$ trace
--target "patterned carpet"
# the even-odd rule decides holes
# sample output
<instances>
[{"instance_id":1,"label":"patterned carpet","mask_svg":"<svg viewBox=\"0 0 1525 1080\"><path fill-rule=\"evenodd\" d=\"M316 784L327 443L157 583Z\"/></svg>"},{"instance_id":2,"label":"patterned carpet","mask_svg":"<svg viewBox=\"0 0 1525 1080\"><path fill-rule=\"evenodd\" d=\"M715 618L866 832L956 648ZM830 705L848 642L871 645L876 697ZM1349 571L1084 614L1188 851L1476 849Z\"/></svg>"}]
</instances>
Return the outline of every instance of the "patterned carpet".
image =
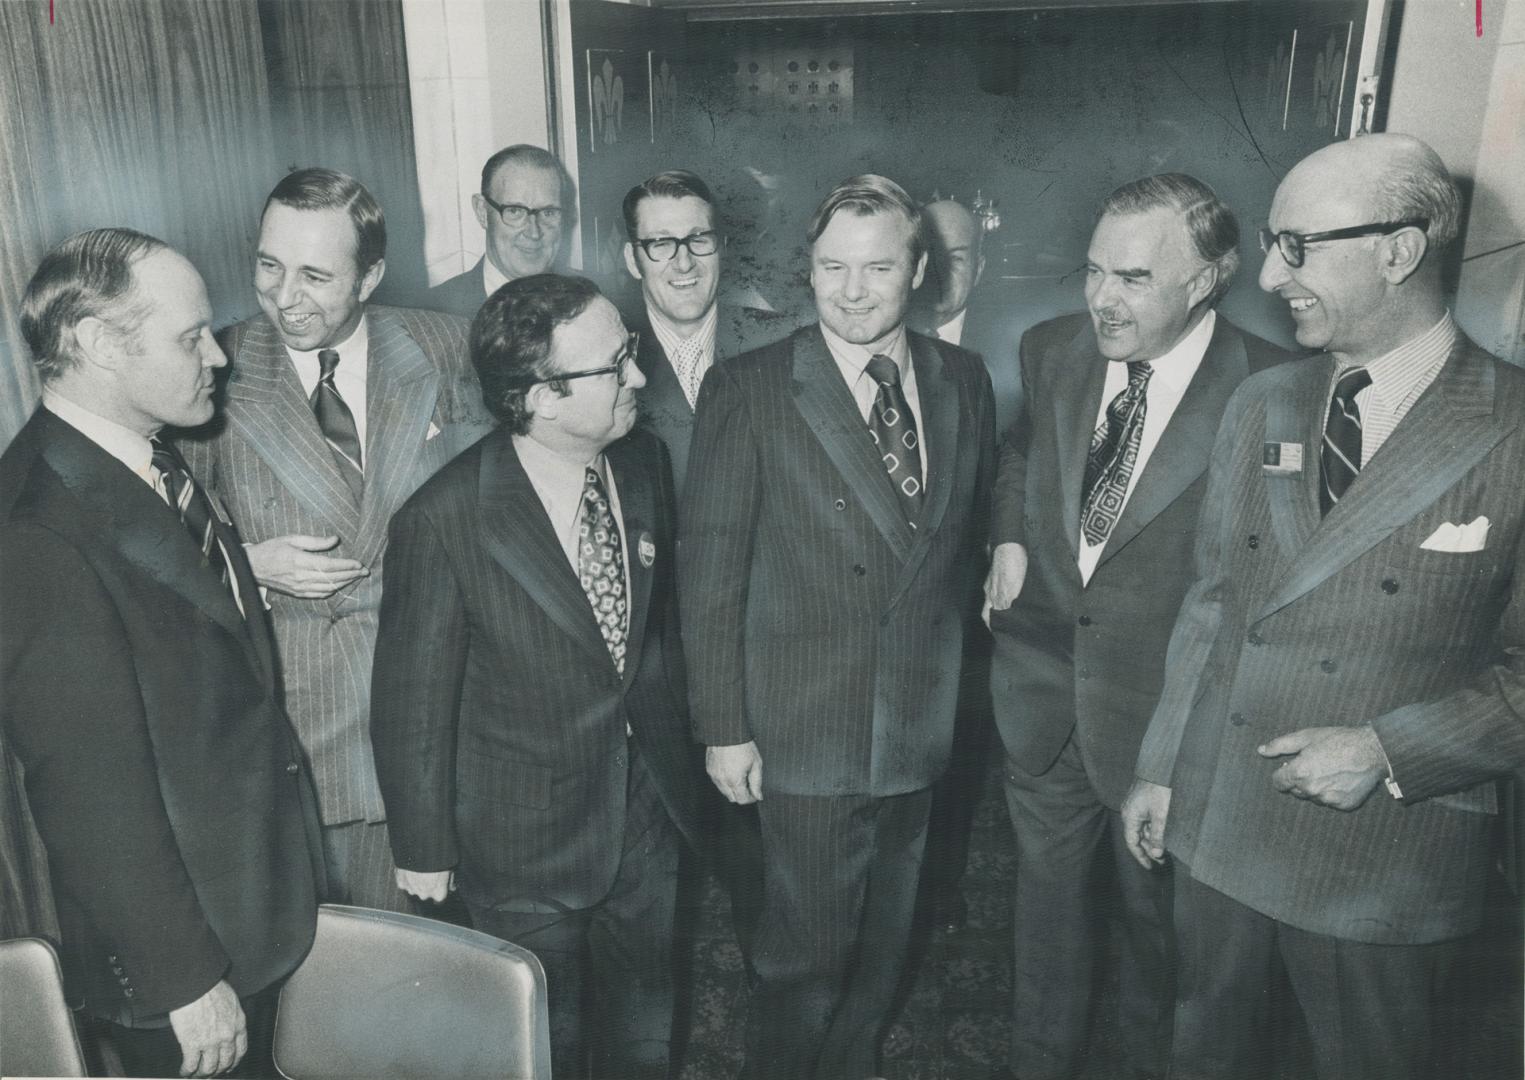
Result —
<instances>
[{"instance_id":1,"label":"patterned carpet","mask_svg":"<svg viewBox=\"0 0 1525 1080\"><path fill-rule=\"evenodd\" d=\"M1005 1060L1010 996L1011 940L1010 884L1015 870L1015 852L999 782L998 762L992 762L976 811L964 891L969 905L969 926L952 934L921 927L917 937L918 957L904 993L904 1005L884 1044L883 1074L890 1080L983 1080ZM1521 1021L1523 1008L1520 904L1498 880L1485 929L1469 946L1465 975L1447 1007L1447 1030L1454 1036L1452 1077L1476 1080L1518 1080L1524 1074ZM680 1043L687 1032L680 1080L732 1080L739 1072L748 995L740 955L731 935L728 902L712 875L705 874L685 906L690 977L679 1005ZM1281 1049L1259 1077L1231 1080L1299 1080L1313 1075L1307 1040L1284 987L1272 988L1280 1021L1272 1044ZM1116 1042L1105 1020L1115 1011L1115 977L1105 962L1085 1080L1113 1080L1121 1075Z\"/></svg>"}]
</instances>

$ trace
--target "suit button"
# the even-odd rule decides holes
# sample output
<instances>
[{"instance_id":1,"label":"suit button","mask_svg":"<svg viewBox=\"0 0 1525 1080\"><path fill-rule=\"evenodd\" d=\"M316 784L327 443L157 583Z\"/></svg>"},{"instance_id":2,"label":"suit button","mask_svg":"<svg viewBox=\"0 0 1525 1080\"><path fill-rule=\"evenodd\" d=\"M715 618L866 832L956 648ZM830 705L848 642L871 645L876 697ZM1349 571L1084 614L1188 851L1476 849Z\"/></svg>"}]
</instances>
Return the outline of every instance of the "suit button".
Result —
<instances>
[{"instance_id":1,"label":"suit button","mask_svg":"<svg viewBox=\"0 0 1525 1080\"><path fill-rule=\"evenodd\" d=\"M124 975L118 978L118 983L124 987L130 986L130 979Z\"/></svg>"},{"instance_id":2,"label":"suit button","mask_svg":"<svg viewBox=\"0 0 1525 1080\"><path fill-rule=\"evenodd\" d=\"M839 498L834 501L834 508L838 511L845 511L847 504L844 499Z\"/></svg>"},{"instance_id":3,"label":"suit button","mask_svg":"<svg viewBox=\"0 0 1525 1080\"><path fill-rule=\"evenodd\" d=\"M340 616L337 614L331 614L328 620L331 625L336 625L339 620L340 622Z\"/></svg>"},{"instance_id":4,"label":"suit button","mask_svg":"<svg viewBox=\"0 0 1525 1080\"><path fill-rule=\"evenodd\" d=\"M861 564L855 564L852 569L854 574L860 577L864 576L866 573L866 568Z\"/></svg>"},{"instance_id":5,"label":"suit button","mask_svg":"<svg viewBox=\"0 0 1525 1080\"><path fill-rule=\"evenodd\" d=\"M1093 624L1090 616L1082 614L1078 617L1077 622L1080 627L1087 627Z\"/></svg>"},{"instance_id":6,"label":"suit button","mask_svg":"<svg viewBox=\"0 0 1525 1080\"><path fill-rule=\"evenodd\" d=\"M1389 595L1396 594L1399 590L1400 586L1398 580L1391 578L1383 580L1381 584L1382 590Z\"/></svg>"},{"instance_id":7,"label":"suit button","mask_svg":"<svg viewBox=\"0 0 1525 1080\"><path fill-rule=\"evenodd\" d=\"M285 770L288 774L293 775L299 774L300 766L298 762L292 761L287 764Z\"/></svg>"},{"instance_id":8,"label":"suit button","mask_svg":"<svg viewBox=\"0 0 1525 1080\"><path fill-rule=\"evenodd\" d=\"M132 998L135 992L132 987L128 986L123 989L124 996L128 998Z\"/></svg>"},{"instance_id":9,"label":"suit button","mask_svg":"<svg viewBox=\"0 0 1525 1080\"><path fill-rule=\"evenodd\" d=\"M1247 636L1247 640L1249 644L1258 646L1264 644L1264 638L1258 632L1252 631Z\"/></svg>"},{"instance_id":10,"label":"suit button","mask_svg":"<svg viewBox=\"0 0 1525 1080\"><path fill-rule=\"evenodd\" d=\"M1091 673L1088 667L1082 666L1078 672L1078 677L1082 680L1089 680Z\"/></svg>"},{"instance_id":11,"label":"suit button","mask_svg":"<svg viewBox=\"0 0 1525 1080\"><path fill-rule=\"evenodd\" d=\"M113 954L108 956L108 961L113 964L117 963L120 958L116 955Z\"/></svg>"},{"instance_id":12,"label":"suit button","mask_svg":"<svg viewBox=\"0 0 1525 1080\"><path fill-rule=\"evenodd\" d=\"M1237 711L1230 714L1230 722L1235 726L1242 726L1246 724L1248 719L1243 713Z\"/></svg>"},{"instance_id":13,"label":"suit button","mask_svg":"<svg viewBox=\"0 0 1525 1080\"><path fill-rule=\"evenodd\" d=\"M1337 662L1332 659L1324 659L1320 661L1319 668L1326 673L1333 673L1338 667Z\"/></svg>"},{"instance_id":14,"label":"suit button","mask_svg":"<svg viewBox=\"0 0 1525 1080\"><path fill-rule=\"evenodd\" d=\"M1247 546L1251 549L1257 549L1259 545L1259 537L1255 534L1250 534L1247 539Z\"/></svg>"}]
</instances>

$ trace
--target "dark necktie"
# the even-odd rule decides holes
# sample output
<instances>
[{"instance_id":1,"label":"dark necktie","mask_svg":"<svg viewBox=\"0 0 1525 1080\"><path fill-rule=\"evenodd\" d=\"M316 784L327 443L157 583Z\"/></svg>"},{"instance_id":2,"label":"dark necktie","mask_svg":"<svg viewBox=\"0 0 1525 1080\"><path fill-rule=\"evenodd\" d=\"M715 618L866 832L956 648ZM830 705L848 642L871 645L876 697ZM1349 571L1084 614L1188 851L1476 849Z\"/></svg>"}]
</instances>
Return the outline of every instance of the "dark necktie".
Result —
<instances>
[{"instance_id":1,"label":"dark necktie","mask_svg":"<svg viewBox=\"0 0 1525 1080\"><path fill-rule=\"evenodd\" d=\"M319 351L320 379L309 400L322 432L332 451L346 482L358 500L362 496L364 483L361 446L353 414L334 384L334 373L340 358L337 350L326 349Z\"/></svg>"},{"instance_id":2,"label":"dark necktie","mask_svg":"<svg viewBox=\"0 0 1525 1080\"><path fill-rule=\"evenodd\" d=\"M200 553L203 565L216 575L233 592L235 603L239 600L229 580L230 575L226 557L214 528L214 511L204 490L196 482L178 451L168 443L154 437L151 441L153 466L160 475L171 506L176 511Z\"/></svg>"},{"instance_id":3,"label":"dark necktie","mask_svg":"<svg viewBox=\"0 0 1525 1080\"><path fill-rule=\"evenodd\" d=\"M628 606L625 591L625 568L620 534L613 517L610 503L598 472L590 466L585 472L585 483L579 528L578 561L580 583L590 603L602 636L618 671L623 674L628 632Z\"/></svg>"},{"instance_id":4,"label":"dark necktie","mask_svg":"<svg viewBox=\"0 0 1525 1080\"><path fill-rule=\"evenodd\" d=\"M1356 399L1358 393L1372 384L1371 376L1365 368L1357 367L1346 371L1336 383L1330 403L1322 441L1320 461L1320 513L1326 515L1345 493L1362 467L1362 423Z\"/></svg>"},{"instance_id":5,"label":"dark necktie","mask_svg":"<svg viewBox=\"0 0 1525 1080\"><path fill-rule=\"evenodd\" d=\"M907 519L914 529L920 509L923 490L918 434L915 421L902 388L899 368L891 358L882 354L874 354L865 369L880 386L870 411L869 430L880 452L889 477L903 505Z\"/></svg>"},{"instance_id":6,"label":"dark necktie","mask_svg":"<svg viewBox=\"0 0 1525 1080\"><path fill-rule=\"evenodd\" d=\"M1087 543L1095 547L1104 543L1121 514L1131 478L1135 470L1147 411L1147 389L1153 366L1147 361L1128 362L1128 385L1108 404L1105 421L1094 430L1088 454L1082 489L1081 531Z\"/></svg>"}]
</instances>

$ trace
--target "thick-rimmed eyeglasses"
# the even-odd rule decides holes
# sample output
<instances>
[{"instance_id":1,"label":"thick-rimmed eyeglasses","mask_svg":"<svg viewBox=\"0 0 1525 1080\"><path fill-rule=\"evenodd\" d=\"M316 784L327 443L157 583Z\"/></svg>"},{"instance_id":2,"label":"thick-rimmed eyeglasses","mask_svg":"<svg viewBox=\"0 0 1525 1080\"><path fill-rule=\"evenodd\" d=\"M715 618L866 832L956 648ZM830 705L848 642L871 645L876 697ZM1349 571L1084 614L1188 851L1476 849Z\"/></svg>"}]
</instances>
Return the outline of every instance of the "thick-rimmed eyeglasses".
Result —
<instances>
[{"instance_id":1,"label":"thick-rimmed eyeglasses","mask_svg":"<svg viewBox=\"0 0 1525 1080\"><path fill-rule=\"evenodd\" d=\"M1303 266L1306 254L1306 246L1311 243L1376 235L1388 235L1406 228L1428 229L1429 221L1425 218L1414 218L1393 222L1375 223L1305 234L1289 231L1273 232L1266 226L1257 231L1262 252L1269 254L1273 246L1277 248L1288 266L1295 269Z\"/></svg>"},{"instance_id":2,"label":"thick-rimmed eyeglasses","mask_svg":"<svg viewBox=\"0 0 1525 1080\"><path fill-rule=\"evenodd\" d=\"M516 228L525 224L533 214L541 227L554 227L561 223L563 216L563 209L559 206L548 206L533 208L514 203L500 204L483 193L482 198L498 215L505 225Z\"/></svg>"},{"instance_id":3,"label":"thick-rimmed eyeglasses","mask_svg":"<svg viewBox=\"0 0 1525 1080\"><path fill-rule=\"evenodd\" d=\"M613 374L619 386L624 386L627 381L629 364L638 353L640 335L637 330L629 333L624 347L611 364L600 368L554 374L546 377L530 380L524 384L526 389L540 383L558 383L578 379Z\"/></svg>"},{"instance_id":4,"label":"thick-rimmed eyeglasses","mask_svg":"<svg viewBox=\"0 0 1525 1080\"><path fill-rule=\"evenodd\" d=\"M721 238L712 229L680 237L637 238L635 242L642 250L648 259L654 262L667 261L674 259L680 247L687 249L691 256L698 257L714 254L718 248Z\"/></svg>"}]
</instances>

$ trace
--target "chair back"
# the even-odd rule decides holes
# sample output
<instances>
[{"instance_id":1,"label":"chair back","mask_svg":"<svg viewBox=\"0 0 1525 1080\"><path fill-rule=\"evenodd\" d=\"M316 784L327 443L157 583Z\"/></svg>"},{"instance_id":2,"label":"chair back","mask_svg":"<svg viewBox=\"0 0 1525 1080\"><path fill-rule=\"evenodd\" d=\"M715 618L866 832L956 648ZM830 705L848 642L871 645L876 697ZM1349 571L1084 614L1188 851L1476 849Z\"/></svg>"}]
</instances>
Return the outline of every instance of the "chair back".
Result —
<instances>
[{"instance_id":1,"label":"chair back","mask_svg":"<svg viewBox=\"0 0 1525 1080\"><path fill-rule=\"evenodd\" d=\"M416 916L348 906L321 905L313 949L281 990L274 1036L274 1058L278 1072L289 1080L393 1076L422 1080L497 1077L518 1080L550 1080L549 1030L544 972L531 952L480 932Z\"/></svg>"},{"instance_id":2,"label":"chair back","mask_svg":"<svg viewBox=\"0 0 1525 1080\"><path fill-rule=\"evenodd\" d=\"M20 938L0 942L0 1076L31 1076L83 1077L87 1074L72 1012L64 1000L62 976L57 956L50 944L39 938Z\"/></svg>"}]
</instances>

